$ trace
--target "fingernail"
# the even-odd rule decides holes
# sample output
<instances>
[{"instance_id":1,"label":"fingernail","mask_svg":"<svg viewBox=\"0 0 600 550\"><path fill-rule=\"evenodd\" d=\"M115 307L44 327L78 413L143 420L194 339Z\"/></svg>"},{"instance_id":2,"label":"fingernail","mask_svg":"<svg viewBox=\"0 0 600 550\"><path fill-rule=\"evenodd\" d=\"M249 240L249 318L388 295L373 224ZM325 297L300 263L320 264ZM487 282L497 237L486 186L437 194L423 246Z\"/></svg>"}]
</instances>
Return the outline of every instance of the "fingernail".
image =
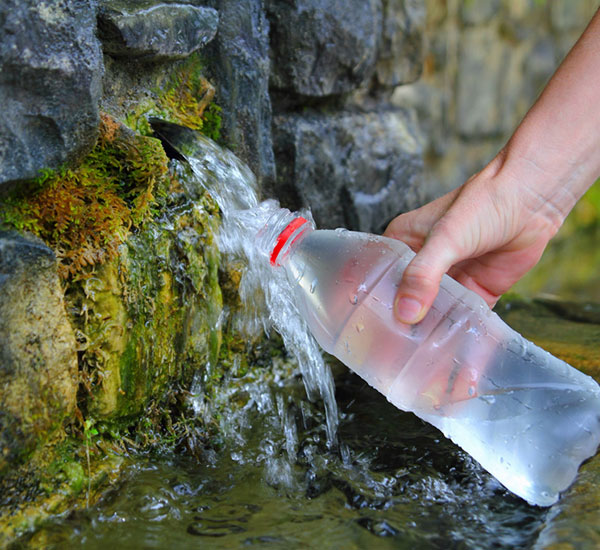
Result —
<instances>
[{"instance_id":1,"label":"fingernail","mask_svg":"<svg viewBox=\"0 0 600 550\"><path fill-rule=\"evenodd\" d=\"M411 324L418 321L422 310L422 304L418 301L416 299L405 296L400 296L397 300L395 306L395 313L399 320L405 323Z\"/></svg>"}]
</instances>

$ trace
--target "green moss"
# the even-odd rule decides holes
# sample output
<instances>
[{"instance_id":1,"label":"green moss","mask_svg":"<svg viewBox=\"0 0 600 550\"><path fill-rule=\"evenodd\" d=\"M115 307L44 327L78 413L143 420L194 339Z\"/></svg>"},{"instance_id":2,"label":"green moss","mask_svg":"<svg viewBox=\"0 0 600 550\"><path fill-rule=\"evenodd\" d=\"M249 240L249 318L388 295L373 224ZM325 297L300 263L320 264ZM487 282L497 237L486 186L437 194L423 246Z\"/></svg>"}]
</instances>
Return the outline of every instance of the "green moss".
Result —
<instances>
[{"instance_id":1,"label":"green moss","mask_svg":"<svg viewBox=\"0 0 600 550\"><path fill-rule=\"evenodd\" d=\"M118 247L125 239L132 228L139 228L153 216L157 195L164 195L167 184L167 160L159 140L128 133L107 115L103 115L98 142L79 167L44 172L25 191L8 198L3 205L1 219L4 225L22 231L30 231L44 240L55 252L59 261L59 273L64 278L75 277L84 273L89 274L95 265L101 264L116 256Z\"/></svg>"},{"instance_id":2,"label":"green moss","mask_svg":"<svg viewBox=\"0 0 600 550\"><path fill-rule=\"evenodd\" d=\"M203 75L203 65L200 57L196 54L178 64L172 72L167 74L157 89L153 90L153 97L139 104L137 108L126 117L126 125L144 135L152 135L152 130L148 122L148 117L155 116L167 121L179 124L200 132L215 141L219 141L222 119L220 107L213 102L215 93L215 89Z\"/></svg>"},{"instance_id":3,"label":"green moss","mask_svg":"<svg viewBox=\"0 0 600 550\"><path fill-rule=\"evenodd\" d=\"M216 364L221 341L219 319L222 309L222 298L218 277L219 257L214 238L219 220L217 205L206 195L192 202L174 185L166 199L160 220L148 222L143 229L130 236L115 258L96 270L94 276L70 286L67 293L71 321L77 329L81 348L80 369L85 393L80 400L80 407L87 418L111 420L132 419L143 411L150 399L162 400L173 384L189 385L195 369Z\"/></svg>"}]
</instances>

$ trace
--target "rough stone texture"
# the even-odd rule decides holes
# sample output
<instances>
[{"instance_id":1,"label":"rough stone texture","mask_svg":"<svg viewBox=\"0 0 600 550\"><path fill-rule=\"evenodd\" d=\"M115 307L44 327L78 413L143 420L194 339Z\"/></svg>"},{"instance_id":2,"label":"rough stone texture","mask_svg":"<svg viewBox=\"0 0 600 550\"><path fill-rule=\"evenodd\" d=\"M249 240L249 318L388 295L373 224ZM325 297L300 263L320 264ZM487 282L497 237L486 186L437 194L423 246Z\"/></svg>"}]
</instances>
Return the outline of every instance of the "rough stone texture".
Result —
<instances>
[{"instance_id":1,"label":"rough stone texture","mask_svg":"<svg viewBox=\"0 0 600 550\"><path fill-rule=\"evenodd\" d=\"M271 104L268 90L269 74L269 25L262 7L262 0L213 0L219 11L219 26L217 36L208 47L206 57L217 91L216 99L224 112L222 134L225 141L232 150L251 167L261 184L270 184L275 178L275 169L271 139Z\"/></svg>"},{"instance_id":2,"label":"rough stone texture","mask_svg":"<svg viewBox=\"0 0 600 550\"><path fill-rule=\"evenodd\" d=\"M498 40L485 28L466 29L461 39L459 58L456 99L457 105L457 123L458 131L464 136L472 137L491 136L499 134L502 128L502 121L500 109L501 101L500 95L506 68L510 60L510 52L506 44Z\"/></svg>"},{"instance_id":3,"label":"rough stone texture","mask_svg":"<svg viewBox=\"0 0 600 550\"><path fill-rule=\"evenodd\" d=\"M57 264L53 252L37 239L21 236L14 232L0 231L0 474L10 465L20 460L48 435L75 407L77 384L77 349L74 334L67 318L63 301L63 293L57 273Z\"/></svg>"},{"instance_id":4,"label":"rough stone texture","mask_svg":"<svg viewBox=\"0 0 600 550\"><path fill-rule=\"evenodd\" d=\"M104 51L112 55L151 58L157 60L179 59L187 56L206 45L216 34L218 22L218 13L215 9L184 4L173 4L148 1L134 4L117 0L106 0L101 3L98 18L98 30Z\"/></svg>"},{"instance_id":5,"label":"rough stone texture","mask_svg":"<svg viewBox=\"0 0 600 550\"><path fill-rule=\"evenodd\" d=\"M3 112L0 122L0 184L35 177L41 168L49 167L54 168L66 162L72 162L87 152L94 144L99 120L97 107L101 91L102 59L99 44L95 36L95 13L93 0L62 0L54 2L39 2L35 0L7 0L0 4L0 103Z\"/></svg>"},{"instance_id":6,"label":"rough stone texture","mask_svg":"<svg viewBox=\"0 0 600 550\"><path fill-rule=\"evenodd\" d=\"M597 7L597 2L561 0L542 2L531 0L491 0L487 2L443 2L439 0L426 0L424 71L417 83L395 88L392 97L392 105L416 108L425 139L425 153L424 196L428 201L452 189L485 166L506 142L561 60L581 33Z\"/></svg>"},{"instance_id":7,"label":"rough stone texture","mask_svg":"<svg viewBox=\"0 0 600 550\"><path fill-rule=\"evenodd\" d=\"M363 231L380 232L391 218L400 212L413 208L419 204L418 175L422 167L422 153L419 132L412 114L402 110L361 113L344 112L332 114L284 115L276 117L274 138L278 170L278 194L284 203L292 208L309 206L319 227L344 227Z\"/></svg>"},{"instance_id":8,"label":"rough stone texture","mask_svg":"<svg viewBox=\"0 0 600 550\"><path fill-rule=\"evenodd\" d=\"M292 2L282 2L271 0L266 3L271 27L271 83L275 88L290 90L306 96L325 96L350 91L372 76L376 59L378 36L381 23L381 14L379 2L375 0L354 0L343 2L332 0L296 0Z\"/></svg>"},{"instance_id":9,"label":"rough stone texture","mask_svg":"<svg viewBox=\"0 0 600 550\"><path fill-rule=\"evenodd\" d=\"M383 0L383 23L376 68L377 78L380 84L387 86L394 86L412 82L418 79L421 73L423 57L423 36L425 17L425 7L422 1L416 0Z\"/></svg>"},{"instance_id":10,"label":"rough stone texture","mask_svg":"<svg viewBox=\"0 0 600 550\"><path fill-rule=\"evenodd\" d=\"M594 10L598 8L598 3L594 0L552 0L549 4L551 22L553 29L560 31L576 30L579 34L589 21Z\"/></svg>"},{"instance_id":11,"label":"rough stone texture","mask_svg":"<svg viewBox=\"0 0 600 550\"><path fill-rule=\"evenodd\" d=\"M466 24L479 24L489 21L493 16L497 14L500 7L500 0L488 0L484 1L470 1L462 2L461 11L461 19Z\"/></svg>"}]
</instances>

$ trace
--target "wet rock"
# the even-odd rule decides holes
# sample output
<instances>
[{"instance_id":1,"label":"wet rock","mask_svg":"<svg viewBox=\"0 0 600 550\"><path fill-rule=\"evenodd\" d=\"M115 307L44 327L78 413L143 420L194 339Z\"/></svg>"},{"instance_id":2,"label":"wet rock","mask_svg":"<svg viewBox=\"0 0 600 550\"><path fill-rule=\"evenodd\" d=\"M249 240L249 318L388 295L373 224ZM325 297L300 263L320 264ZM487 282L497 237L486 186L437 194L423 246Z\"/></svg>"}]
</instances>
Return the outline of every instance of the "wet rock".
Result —
<instances>
[{"instance_id":1,"label":"wet rock","mask_svg":"<svg viewBox=\"0 0 600 550\"><path fill-rule=\"evenodd\" d=\"M509 296L499 303L495 310L511 327L528 339L574 367L600 381L600 350L597 344L600 339L600 323L598 323L598 309L585 304L571 304L545 299L529 301Z\"/></svg>"},{"instance_id":2,"label":"wet rock","mask_svg":"<svg viewBox=\"0 0 600 550\"><path fill-rule=\"evenodd\" d=\"M425 19L425 7L422 2L415 0L383 0L383 24L376 68L377 78L380 84L387 86L395 86L412 82L418 79L422 71L423 55L423 35Z\"/></svg>"},{"instance_id":3,"label":"wet rock","mask_svg":"<svg viewBox=\"0 0 600 550\"><path fill-rule=\"evenodd\" d=\"M348 2L337 2L333 0L297 0L293 2L281 2L270 0L266 5L271 28L271 83L275 88L291 90L299 94L310 96L324 96L350 91L369 79L373 74L377 53L378 37L381 26L380 4L375 0L352 0Z\"/></svg>"},{"instance_id":4,"label":"wet rock","mask_svg":"<svg viewBox=\"0 0 600 550\"><path fill-rule=\"evenodd\" d=\"M221 132L224 140L233 151L249 165L261 183L270 183L274 180L275 168L271 140L271 104L268 91L269 73L269 25L264 13L261 0L212 0L219 11L219 27L215 40L208 46L206 58L209 67L214 76L213 81L217 90L217 101L225 113Z\"/></svg>"},{"instance_id":5,"label":"wet rock","mask_svg":"<svg viewBox=\"0 0 600 550\"><path fill-rule=\"evenodd\" d=\"M77 362L76 341L65 311L62 290L57 273L57 263L53 252L37 239L2 230L0 237L0 473L8 467L23 458L71 413L75 406L77 386Z\"/></svg>"},{"instance_id":6,"label":"wet rock","mask_svg":"<svg viewBox=\"0 0 600 550\"><path fill-rule=\"evenodd\" d=\"M422 150L420 132L412 111L398 109L368 113L341 112L336 114L280 115L275 118L274 140L278 171L277 194L289 208L310 207L319 227L344 227L365 231L380 232L395 215L417 206L420 201L418 180L422 165Z\"/></svg>"},{"instance_id":7,"label":"wet rock","mask_svg":"<svg viewBox=\"0 0 600 550\"><path fill-rule=\"evenodd\" d=\"M218 24L218 14L215 9L180 3L173 4L148 0L134 3L117 0L104 0L98 13L98 28L104 51L115 56L141 57L164 60L184 58L204 46L214 38Z\"/></svg>"},{"instance_id":8,"label":"wet rock","mask_svg":"<svg viewBox=\"0 0 600 550\"><path fill-rule=\"evenodd\" d=\"M39 2L35 0L8 0L0 4L0 103L3 115L0 121L0 185L34 177L45 167L55 168L66 162L75 162L94 145L99 118L98 109L103 68L100 46L95 36L96 29L94 3L90 0L63 0L55 2Z\"/></svg>"}]
</instances>

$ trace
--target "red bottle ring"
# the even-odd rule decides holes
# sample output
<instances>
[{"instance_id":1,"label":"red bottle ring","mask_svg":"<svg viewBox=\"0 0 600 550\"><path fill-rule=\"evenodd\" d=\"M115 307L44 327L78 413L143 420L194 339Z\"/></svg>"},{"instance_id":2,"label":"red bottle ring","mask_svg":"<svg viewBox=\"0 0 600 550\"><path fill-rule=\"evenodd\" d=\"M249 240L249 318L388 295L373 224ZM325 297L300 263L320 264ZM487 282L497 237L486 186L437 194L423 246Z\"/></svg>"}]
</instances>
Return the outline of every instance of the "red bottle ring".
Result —
<instances>
[{"instance_id":1,"label":"red bottle ring","mask_svg":"<svg viewBox=\"0 0 600 550\"><path fill-rule=\"evenodd\" d=\"M306 218L301 217L297 217L289 223L279 235L277 238L276 242L270 257L270 262L272 266L278 265L275 263L280 252L285 245L287 241L294 232L301 226L307 222Z\"/></svg>"}]
</instances>

